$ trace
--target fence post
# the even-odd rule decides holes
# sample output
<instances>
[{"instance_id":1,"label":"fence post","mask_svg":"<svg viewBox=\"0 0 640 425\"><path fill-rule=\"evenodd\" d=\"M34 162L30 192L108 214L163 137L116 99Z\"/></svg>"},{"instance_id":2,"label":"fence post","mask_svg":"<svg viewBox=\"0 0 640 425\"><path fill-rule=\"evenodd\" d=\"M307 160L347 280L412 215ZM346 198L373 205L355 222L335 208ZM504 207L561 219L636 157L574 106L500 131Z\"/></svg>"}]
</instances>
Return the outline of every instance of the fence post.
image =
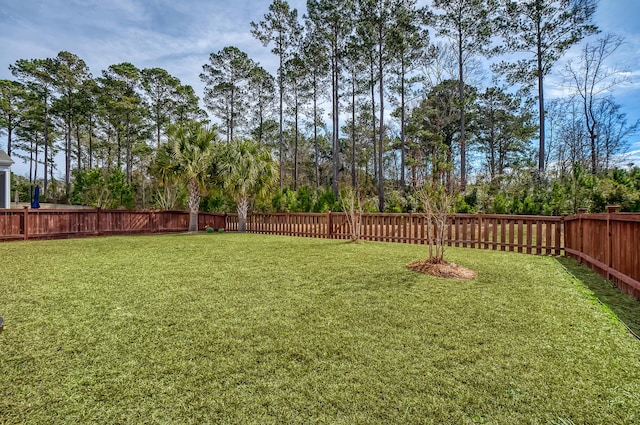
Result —
<instances>
[{"instance_id":1,"label":"fence post","mask_svg":"<svg viewBox=\"0 0 640 425\"><path fill-rule=\"evenodd\" d=\"M151 214L151 229L152 233L154 233L158 232L158 224L156 218L156 211L152 211Z\"/></svg>"},{"instance_id":2,"label":"fence post","mask_svg":"<svg viewBox=\"0 0 640 425\"><path fill-rule=\"evenodd\" d=\"M620 206L606 206L607 214L607 235L606 258L607 269L606 272L606 279L610 281L610 272L612 265L612 245L611 241L612 237L611 226L611 218L612 214L616 213L620 208Z\"/></svg>"},{"instance_id":3,"label":"fence post","mask_svg":"<svg viewBox=\"0 0 640 425\"><path fill-rule=\"evenodd\" d=\"M291 234L291 230L292 228L290 220L290 215L289 211L286 211L285 215L285 219L286 225L285 223L286 229L284 233L284 234L290 236Z\"/></svg>"},{"instance_id":4,"label":"fence post","mask_svg":"<svg viewBox=\"0 0 640 425\"><path fill-rule=\"evenodd\" d=\"M327 213L327 237L328 239L332 239L333 237L333 224L332 213L333 212L329 211Z\"/></svg>"},{"instance_id":5,"label":"fence post","mask_svg":"<svg viewBox=\"0 0 640 425\"><path fill-rule=\"evenodd\" d=\"M29 208L28 206L24 206L23 215L23 236L24 240L27 240L29 231L28 232L29 224Z\"/></svg>"},{"instance_id":6,"label":"fence post","mask_svg":"<svg viewBox=\"0 0 640 425\"><path fill-rule=\"evenodd\" d=\"M477 239L478 243L477 247L478 249L482 249L483 233L483 223L482 212L478 212L477 214L478 220L478 235Z\"/></svg>"},{"instance_id":7,"label":"fence post","mask_svg":"<svg viewBox=\"0 0 640 425\"><path fill-rule=\"evenodd\" d=\"M101 223L101 208L99 207L97 207L96 212L96 234L99 235L100 235Z\"/></svg>"},{"instance_id":8,"label":"fence post","mask_svg":"<svg viewBox=\"0 0 640 425\"><path fill-rule=\"evenodd\" d=\"M405 235L406 239L406 243L411 244L415 243L414 227L413 220L413 215L412 210L409 210L408 216L409 224L408 231Z\"/></svg>"},{"instance_id":9,"label":"fence post","mask_svg":"<svg viewBox=\"0 0 640 425\"><path fill-rule=\"evenodd\" d=\"M587 209L585 208L579 208L578 211L579 216L578 225L579 223L578 235L579 239L578 244L578 248L580 252L580 253L584 253L584 249L583 248L584 244L583 239L583 219L582 215L586 213ZM579 263L583 263L583 259L581 255L578 259ZM565 236L565 247L566 245L566 234ZM565 232L566 230L566 225L565 227Z\"/></svg>"},{"instance_id":10,"label":"fence post","mask_svg":"<svg viewBox=\"0 0 640 425\"><path fill-rule=\"evenodd\" d=\"M561 251L563 247L561 246L562 240L562 234L565 233L565 238L564 243L566 246L566 222L564 221L564 217L560 217L560 222L556 223L555 230L554 247L555 245L554 251L554 255L558 256L561 255ZM566 257L566 251L565 254Z\"/></svg>"}]
</instances>

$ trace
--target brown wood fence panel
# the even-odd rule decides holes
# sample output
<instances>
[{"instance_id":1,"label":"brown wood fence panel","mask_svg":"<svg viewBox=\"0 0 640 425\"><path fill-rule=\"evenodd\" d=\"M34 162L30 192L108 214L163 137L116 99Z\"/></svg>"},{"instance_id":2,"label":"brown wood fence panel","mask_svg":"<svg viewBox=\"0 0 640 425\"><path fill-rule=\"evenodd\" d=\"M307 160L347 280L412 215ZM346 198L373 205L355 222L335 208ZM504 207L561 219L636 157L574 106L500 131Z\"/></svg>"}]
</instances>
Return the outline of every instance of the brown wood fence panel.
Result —
<instances>
[{"instance_id":1,"label":"brown wood fence panel","mask_svg":"<svg viewBox=\"0 0 640 425\"><path fill-rule=\"evenodd\" d=\"M97 216L97 211L93 210L33 210L28 212L28 238L35 238L41 237L45 238L51 235L55 235L59 237L72 236L83 236L96 234Z\"/></svg>"},{"instance_id":2,"label":"brown wood fence panel","mask_svg":"<svg viewBox=\"0 0 640 425\"><path fill-rule=\"evenodd\" d=\"M213 228L216 230L222 229L224 230L226 226L226 219L225 214L205 212L200 212L198 215L198 230L204 230L207 226Z\"/></svg>"},{"instance_id":3,"label":"brown wood fence panel","mask_svg":"<svg viewBox=\"0 0 640 425\"><path fill-rule=\"evenodd\" d=\"M100 222L99 233L105 234L142 233L151 233L155 230L161 230L153 228L153 215L143 211L128 211L111 210L100 212ZM172 212L168 212L167 215L173 215Z\"/></svg>"},{"instance_id":4,"label":"brown wood fence panel","mask_svg":"<svg viewBox=\"0 0 640 425\"><path fill-rule=\"evenodd\" d=\"M233 232L238 230L238 218L237 214L227 214L225 217L225 227L226 231L228 231Z\"/></svg>"},{"instance_id":5,"label":"brown wood fence panel","mask_svg":"<svg viewBox=\"0 0 640 425\"><path fill-rule=\"evenodd\" d=\"M24 239L23 231L24 227L24 214L19 209L16 214L16 210L2 209L0 212L0 240L20 239Z\"/></svg>"},{"instance_id":6,"label":"brown wood fence panel","mask_svg":"<svg viewBox=\"0 0 640 425\"><path fill-rule=\"evenodd\" d=\"M450 216L446 231L447 245L452 246L478 248L494 250L523 252L539 255L560 255L562 248L563 217L490 215L478 214L457 214ZM247 232L295 236L340 239L350 239L352 234L350 220L345 212L320 214L302 213L253 213L248 218ZM427 220L424 215L412 213L405 214L365 213L360 216L360 238L364 240L402 243L427 244ZM226 228L230 231L237 231L237 215L226 215Z\"/></svg>"},{"instance_id":7,"label":"brown wood fence panel","mask_svg":"<svg viewBox=\"0 0 640 425\"><path fill-rule=\"evenodd\" d=\"M46 238L112 234L170 232L187 231L189 222L189 213L185 211L139 211L117 210L5 210L0 212L0 239L8 240L13 239ZM562 247L562 218L556 217L488 215L478 214L457 214L451 216L446 231L448 245L496 250L524 252L541 255L560 254ZM349 239L352 234L348 217L345 213L310 214L306 213L276 213L262 214L256 213L249 216L247 222L247 231L257 233L339 239ZM387 214L365 213L360 218L360 231L362 240L420 244L427 243L428 229L426 216L419 214ZM207 225L233 232L238 230L238 214L199 213L198 228L202 231ZM590 246L603 248L604 243L596 241L601 235L595 230L586 229L593 241ZM596 258L601 258L600 253L588 253Z\"/></svg>"},{"instance_id":8,"label":"brown wood fence panel","mask_svg":"<svg viewBox=\"0 0 640 425\"><path fill-rule=\"evenodd\" d=\"M185 211L156 211L148 210L142 211L87 209L32 209L26 208L22 210L9 209L0 211L0 240L29 239L43 239L77 237L116 234L135 234L165 232L180 232L188 230L189 220L189 213ZM205 225L211 223L217 228L225 228L225 218L224 214L202 213L199 216L199 227L203 230Z\"/></svg>"},{"instance_id":9,"label":"brown wood fence panel","mask_svg":"<svg viewBox=\"0 0 640 425\"><path fill-rule=\"evenodd\" d=\"M579 214L565 218L565 249L566 255L584 263L607 279L612 281L622 290L640 299L640 214L624 213L615 213L617 207L608 207L608 214Z\"/></svg>"},{"instance_id":10,"label":"brown wood fence panel","mask_svg":"<svg viewBox=\"0 0 640 425\"><path fill-rule=\"evenodd\" d=\"M181 211L163 211L158 214L155 220L157 224L157 232L177 232L184 231L188 229L189 221L189 213Z\"/></svg>"}]
</instances>

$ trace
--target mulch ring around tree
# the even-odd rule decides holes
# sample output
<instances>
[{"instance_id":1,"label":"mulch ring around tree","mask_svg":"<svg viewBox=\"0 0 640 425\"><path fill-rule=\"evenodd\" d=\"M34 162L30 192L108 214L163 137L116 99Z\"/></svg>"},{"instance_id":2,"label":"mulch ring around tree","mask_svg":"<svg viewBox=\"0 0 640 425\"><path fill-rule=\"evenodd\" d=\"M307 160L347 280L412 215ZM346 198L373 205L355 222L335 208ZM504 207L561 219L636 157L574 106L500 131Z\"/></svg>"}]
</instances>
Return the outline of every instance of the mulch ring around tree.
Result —
<instances>
[{"instance_id":1,"label":"mulch ring around tree","mask_svg":"<svg viewBox=\"0 0 640 425\"><path fill-rule=\"evenodd\" d=\"M458 265L454 263L443 261L439 263L434 263L427 260L423 260L415 262L406 265L409 269L426 274L438 277L467 280L473 279L477 277L477 272Z\"/></svg>"}]
</instances>

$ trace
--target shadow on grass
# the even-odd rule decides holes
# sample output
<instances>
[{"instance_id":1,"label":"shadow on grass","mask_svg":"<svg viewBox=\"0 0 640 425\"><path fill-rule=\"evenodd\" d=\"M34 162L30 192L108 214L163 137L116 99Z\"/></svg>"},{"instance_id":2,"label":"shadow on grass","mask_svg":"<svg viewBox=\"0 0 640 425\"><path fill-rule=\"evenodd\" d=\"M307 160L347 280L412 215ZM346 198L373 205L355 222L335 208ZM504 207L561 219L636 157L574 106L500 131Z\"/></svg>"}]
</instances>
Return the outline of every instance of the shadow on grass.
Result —
<instances>
[{"instance_id":1,"label":"shadow on grass","mask_svg":"<svg viewBox=\"0 0 640 425\"><path fill-rule=\"evenodd\" d=\"M564 257L556 257L557 261L594 293L597 298L605 305L625 324L637 335L640 335L640 301L625 293L620 290L613 284L594 272L586 266L572 259Z\"/></svg>"}]
</instances>

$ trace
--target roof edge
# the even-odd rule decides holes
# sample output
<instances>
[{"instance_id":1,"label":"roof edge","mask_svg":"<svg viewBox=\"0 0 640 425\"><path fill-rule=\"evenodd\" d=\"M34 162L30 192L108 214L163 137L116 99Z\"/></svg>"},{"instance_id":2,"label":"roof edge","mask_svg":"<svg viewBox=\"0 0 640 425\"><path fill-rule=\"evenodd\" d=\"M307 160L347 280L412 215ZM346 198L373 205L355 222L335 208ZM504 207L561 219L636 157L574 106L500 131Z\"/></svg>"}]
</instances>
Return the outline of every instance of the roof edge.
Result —
<instances>
[{"instance_id":1,"label":"roof edge","mask_svg":"<svg viewBox=\"0 0 640 425\"><path fill-rule=\"evenodd\" d=\"M14 162L9 155L6 154L6 152L0 149L0 165L5 166L11 166Z\"/></svg>"}]
</instances>

